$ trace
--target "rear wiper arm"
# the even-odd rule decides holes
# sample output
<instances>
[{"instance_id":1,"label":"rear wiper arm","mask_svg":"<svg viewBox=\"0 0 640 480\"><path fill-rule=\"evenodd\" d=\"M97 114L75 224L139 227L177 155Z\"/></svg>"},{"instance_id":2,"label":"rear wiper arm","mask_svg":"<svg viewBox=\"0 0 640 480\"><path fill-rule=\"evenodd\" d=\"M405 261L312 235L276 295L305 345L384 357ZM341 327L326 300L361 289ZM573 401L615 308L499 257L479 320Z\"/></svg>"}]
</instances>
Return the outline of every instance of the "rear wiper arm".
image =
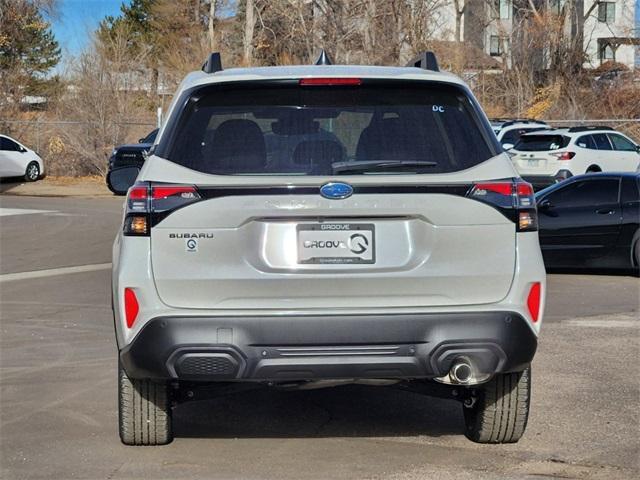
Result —
<instances>
[{"instance_id":1,"label":"rear wiper arm","mask_svg":"<svg viewBox=\"0 0 640 480\"><path fill-rule=\"evenodd\" d=\"M372 172L390 170L398 170L434 167L438 165L436 162L429 161L411 160L399 161L401 160L379 160L375 161L347 162L336 162L332 164L334 173L361 172Z\"/></svg>"}]
</instances>

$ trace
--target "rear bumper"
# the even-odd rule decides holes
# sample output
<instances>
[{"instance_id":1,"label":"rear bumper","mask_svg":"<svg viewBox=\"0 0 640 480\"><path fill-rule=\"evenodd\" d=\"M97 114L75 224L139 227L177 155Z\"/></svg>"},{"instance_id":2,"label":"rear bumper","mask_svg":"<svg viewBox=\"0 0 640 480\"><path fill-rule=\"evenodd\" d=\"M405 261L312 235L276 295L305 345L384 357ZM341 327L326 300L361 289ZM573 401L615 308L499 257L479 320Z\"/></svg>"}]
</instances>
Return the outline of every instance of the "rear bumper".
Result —
<instances>
[{"instance_id":1,"label":"rear bumper","mask_svg":"<svg viewBox=\"0 0 640 480\"><path fill-rule=\"evenodd\" d=\"M497 311L493 312L377 315L221 317L161 317L150 320L127 346L120 351L120 359L127 374L133 378L173 379L191 381L279 381L354 378L431 378L445 375L455 358L462 355L471 358L483 373L497 373L523 370L532 361L537 345L537 337L527 321L518 313Z\"/></svg>"}]
</instances>

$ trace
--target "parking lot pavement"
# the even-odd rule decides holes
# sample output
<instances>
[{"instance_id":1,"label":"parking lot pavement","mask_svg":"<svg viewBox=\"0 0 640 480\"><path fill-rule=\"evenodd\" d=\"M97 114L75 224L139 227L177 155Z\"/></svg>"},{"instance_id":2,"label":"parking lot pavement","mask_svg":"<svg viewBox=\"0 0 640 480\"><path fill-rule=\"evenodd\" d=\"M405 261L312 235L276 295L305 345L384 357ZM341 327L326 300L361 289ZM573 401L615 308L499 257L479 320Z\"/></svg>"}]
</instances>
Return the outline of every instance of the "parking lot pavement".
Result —
<instances>
[{"instance_id":1,"label":"parking lot pavement","mask_svg":"<svg viewBox=\"0 0 640 480\"><path fill-rule=\"evenodd\" d=\"M339 478L398 479L588 478L617 479L637 478L640 474L639 418L640 376L637 369L640 343L639 280L625 276L549 275L548 311L533 368L532 414L525 437L516 445L475 445L464 439L461 407L456 403L389 388L353 386L302 392L285 392L262 389L179 406L175 412L176 441L165 447L123 447L117 436L116 384L116 352L110 306L108 262L114 233L120 221L122 199L98 199L2 197L0 201L0 478L158 479L163 478L283 478L290 479ZM21 275L25 272L47 269L47 275ZM68 270L78 266L93 266L88 270Z\"/></svg>"}]
</instances>

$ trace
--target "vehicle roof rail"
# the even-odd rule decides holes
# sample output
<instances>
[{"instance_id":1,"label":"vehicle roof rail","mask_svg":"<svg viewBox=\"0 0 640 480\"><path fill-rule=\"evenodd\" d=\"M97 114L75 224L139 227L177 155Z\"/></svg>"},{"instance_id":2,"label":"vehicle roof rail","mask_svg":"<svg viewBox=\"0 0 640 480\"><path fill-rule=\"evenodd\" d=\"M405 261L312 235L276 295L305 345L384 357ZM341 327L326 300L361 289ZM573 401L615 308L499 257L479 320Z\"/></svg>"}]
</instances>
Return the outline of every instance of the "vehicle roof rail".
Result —
<instances>
[{"instance_id":1,"label":"vehicle roof rail","mask_svg":"<svg viewBox=\"0 0 640 480\"><path fill-rule=\"evenodd\" d=\"M594 125L596 126L577 126L568 128L568 132L572 133L579 132L595 130L600 130L615 131L615 129L611 127L607 126L600 126Z\"/></svg>"},{"instance_id":2,"label":"vehicle roof rail","mask_svg":"<svg viewBox=\"0 0 640 480\"><path fill-rule=\"evenodd\" d=\"M202 67L202 71L206 73L215 73L223 70L221 59L221 56L219 52L212 52L209 56L205 62Z\"/></svg>"},{"instance_id":3,"label":"vehicle roof rail","mask_svg":"<svg viewBox=\"0 0 640 480\"><path fill-rule=\"evenodd\" d=\"M333 64L331 60L323 48L322 48L318 57L315 62L315 65L331 65Z\"/></svg>"},{"instance_id":4,"label":"vehicle roof rail","mask_svg":"<svg viewBox=\"0 0 640 480\"><path fill-rule=\"evenodd\" d=\"M406 64L406 67L412 67L419 68L436 72L440 71L438 64L437 59L433 51L424 51L416 57Z\"/></svg>"}]
</instances>

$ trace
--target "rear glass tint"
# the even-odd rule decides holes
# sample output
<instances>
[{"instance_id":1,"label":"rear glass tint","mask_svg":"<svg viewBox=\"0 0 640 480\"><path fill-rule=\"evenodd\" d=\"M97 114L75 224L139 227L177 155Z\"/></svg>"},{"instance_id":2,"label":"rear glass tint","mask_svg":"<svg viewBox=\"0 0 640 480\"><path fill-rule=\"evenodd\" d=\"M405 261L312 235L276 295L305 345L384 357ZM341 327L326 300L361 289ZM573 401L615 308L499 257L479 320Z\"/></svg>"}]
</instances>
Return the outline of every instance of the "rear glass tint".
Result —
<instances>
[{"instance_id":1,"label":"rear glass tint","mask_svg":"<svg viewBox=\"0 0 640 480\"><path fill-rule=\"evenodd\" d=\"M521 151L551 151L566 147L569 144L570 138L562 135L539 135L528 135L521 137L515 147L516 150Z\"/></svg>"},{"instance_id":2,"label":"rear glass tint","mask_svg":"<svg viewBox=\"0 0 640 480\"><path fill-rule=\"evenodd\" d=\"M479 119L477 111L465 92L457 87L440 84L417 85L404 83L351 86L300 86L296 82L255 87L247 84L243 86L209 86L193 92L181 112L177 112L170 135L164 135L156 154L181 165L204 173L230 175L331 175L336 173L335 167L374 161L411 161L423 164L413 169L419 173L440 173L462 170L483 162L497 154L489 139L490 131ZM365 168L353 170L348 173L373 173ZM406 173L408 169L398 170L389 169L395 173ZM376 168L375 173L388 173L385 169Z\"/></svg>"}]
</instances>

